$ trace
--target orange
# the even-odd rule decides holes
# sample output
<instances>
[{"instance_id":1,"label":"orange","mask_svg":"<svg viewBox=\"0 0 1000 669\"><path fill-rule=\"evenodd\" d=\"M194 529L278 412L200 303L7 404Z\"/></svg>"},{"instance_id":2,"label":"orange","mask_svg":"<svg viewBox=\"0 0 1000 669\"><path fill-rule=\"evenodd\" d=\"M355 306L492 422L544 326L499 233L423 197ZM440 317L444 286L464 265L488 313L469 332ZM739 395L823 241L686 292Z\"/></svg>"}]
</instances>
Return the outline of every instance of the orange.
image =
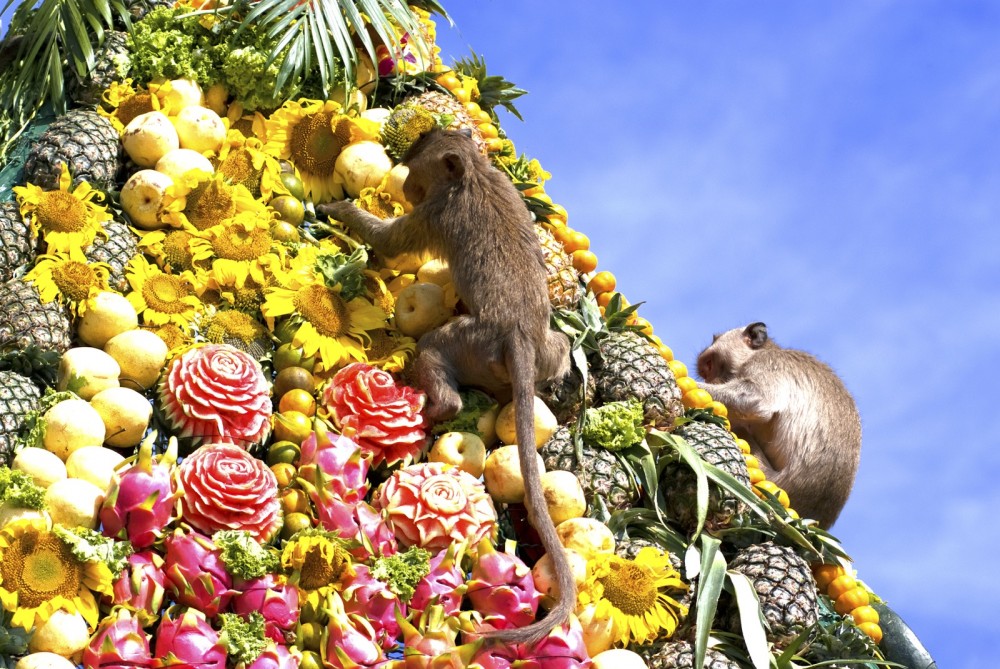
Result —
<instances>
[{"instance_id":1,"label":"orange","mask_svg":"<svg viewBox=\"0 0 1000 669\"><path fill-rule=\"evenodd\" d=\"M286 411L274 415L274 438L283 441L288 441L299 445L311 434L313 426L311 418L300 411Z\"/></svg>"},{"instance_id":2,"label":"orange","mask_svg":"<svg viewBox=\"0 0 1000 669\"><path fill-rule=\"evenodd\" d=\"M312 392L316 385L315 377L306 369L296 366L292 366L280 370L275 377L272 388L273 396L280 399L287 391L297 387Z\"/></svg>"},{"instance_id":3,"label":"orange","mask_svg":"<svg viewBox=\"0 0 1000 669\"><path fill-rule=\"evenodd\" d=\"M463 87L459 87L454 89L450 89L454 97L464 104L471 101L471 92Z\"/></svg>"},{"instance_id":4,"label":"orange","mask_svg":"<svg viewBox=\"0 0 1000 669\"><path fill-rule=\"evenodd\" d=\"M636 316L632 320L631 324L634 325L639 326L640 331L648 335L653 335L653 329L651 323L646 319L642 317Z\"/></svg>"},{"instance_id":5,"label":"orange","mask_svg":"<svg viewBox=\"0 0 1000 669\"><path fill-rule=\"evenodd\" d=\"M282 508L284 514L297 513L306 513L309 508L309 500L308 496L303 490L296 488L287 488L279 494Z\"/></svg>"},{"instance_id":6,"label":"orange","mask_svg":"<svg viewBox=\"0 0 1000 669\"><path fill-rule=\"evenodd\" d=\"M603 307L607 307L613 297L617 293L611 292L604 292L596 295L596 301L599 306Z\"/></svg>"},{"instance_id":7,"label":"orange","mask_svg":"<svg viewBox=\"0 0 1000 669\"><path fill-rule=\"evenodd\" d=\"M280 195L269 200L268 207L275 212L280 220L285 221L296 226L300 225L304 220L305 212L303 203L292 195Z\"/></svg>"},{"instance_id":8,"label":"orange","mask_svg":"<svg viewBox=\"0 0 1000 669\"><path fill-rule=\"evenodd\" d=\"M300 388L293 388L281 396L278 406L279 411L283 413L289 411L298 411L310 417L315 415L317 402L314 397L310 392Z\"/></svg>"},{"instance_id":9,"label":"orange","mask_svg":"<svg viewBox=\"0 0 1000 669\"><path fill-rule=\"evenodd\" d=\"M588 250L577 250L572 253L572 259L574 268L582 273L590 272L597 268L598 261L596 255L592 252Z\"/></svg>"},{"instance_id":10,"label":"orange","mask_svg":"<svg viewBox=\"0 0 1000 669\"><path fill-rule=\"evenodd\" d=\"M482 111L480 106L477 102L472 101L465 103L464 107L469 114L474 118L478 116L479 112Z\"/></svg>"},{"instance_id":11,"label":"orange","mask_svg":"<svg viewBox=\"0 0 1000 669\"><path fill-rule=\"evenodd\" d=\"M281 463L297 464L301 453L299 445L290 441L284 441L276 440L269 446L267 457L267 463L272 466Z\"/></svg>"},{"instance_id":12,"label":"orange","mask_svg":"<svg viewBox=\"0 0 1000 669\"><path fill-rule=\"evenodd\" d=\"M496 153L501 152L504 148L504 141L498 138L494 138L492 139L487 139L486 142L487 150L492 153Z\"/></svg>"},{"instance_id":13,"label":"orange","mask_svg":"<svg viewBox=\"0 0 1000 669\"><path fill-rule=\"evenodd\" d=\"M477 126L481 133L484 138L489 139L497 138L499 135L497 128L491 123L481 123L477 125Z\"/></svg>"},{"instance_id":14,"label":"orange","mask_svg":"<svg viewBox=\"0 0 1000 669\"><path fill-rule=\"evenodd\" d=\"M279 489L283 489L289 487L296 477L297 470L294 464L287 462L277 462L270 467L277 480Z\"/></svg>"},{"instance_id":15,"label":"orange","mask_svg":"<svg viewBox=\"0 0 1000 669\"><path fill-rule=\"evenodd\" d=\"M748 467L748 475L752 486L760 483L766 480L766 476L762 470L758 468L752 468Z\"/></svg>"},{"instance_id":16,"label":"orange","mask_svg":"<svg viewBox=\"0 0 1000 669\"><path fill-rule=\"evenodd\" d=\"M740 449L743 454L749 454L751 451L751 449L748 442L741 438L736 438L737 445Z\"/></svg>"},{"instance_id":17,"label":"orange","mask_svg":"<svg viewBox=\"0 0 1000 669\"><path fill-rule=\"evenodd\" d=\"M294 225L288 222L279 219L272 222L270 230L272 238L276 241L281 242L289 242L296 243L301 240L299 229Z\"/></svg>"},{"instance_id":18,"label":"orange","mask_svg":"<svg viewBox=\"0 0 1000 669\"><path fill-rule=\"evenodd\" d=\"M874 608L869 605L863 605L851 610L850 613L856 624L869 623L878 623L880 618L878 613Z\"/></svg>"},{"instance_id":19,"label":"orange","mask_svg":"<svg viewBox=\"0 0 1000 669\"><path fill-rule=\"evenodd\" d=\"M461 81L453 72L447 72L436 78L437 83L450 91L455 89L461 86Z\"/></svg>"},{"instance_id":20,"label":"orange","mask_svg":"<svg viewBox=\"0 0 1000 669\"><path fill-rule=\"evenodd\" d=\"M668 345L660 343L657 347L661 356L668 362L674 360L674 354L671 348Z\"/></svg>"},{"instance_id":21,"label":"orange","mask_svg":"<svg viewBox=\"0 0 1000 669\"><path fill-rule=\"evenodd\" d=\"M749 455L744 456L745 462L748 469L760 468L760 464L758 459L755 456Z\"/></svg>"},{"instance_id":22,"label":"orange","mask_svg":"<svg viewBox=\"0 0 1000 669\"><path fill-rule=\"evenodd\" d=\"M677 384L683 394L687 393L697 388L697 381L691 377L685 376L676 379Z\"/></svg>"},{"instance_id":23,"label":"orange","mask_svg":"<svg viewBox=\"0 0 1000 669\"><path fill-rule=\"evenodd\" d=\"M288 190L291 195L300 201L305 198L304 189L304 185L301 179L292 172L281 172L280 179L282 183Z\"/></svg>"},{"instance_id":24,"label":"orange","mask_svg":"<svg viewBox=\"0 0 1000 669\"><path fill-rule=\"evenodd\" d=\"M826 593L831 599L836 600L843 594L857 587L857 580L852 576L846 573L837 577L830 583Z\"/></svg>"},{"instance_id":25,"label":"orange","mask_svg":"<svg viewBox=\"0 0 1000 669\"><path fill-rule=\"evenodd\" d=\"M313 527L312 519L304 513L298 512L285 515L283 519L284 521L280 536L284 539L290 539L293 535L301 530ZM304 666L300 663L300 667Z\"/></svg>"},{"instance_id":26,"label":"orange","mask_svg":"<svg viewBox=\"0 0 1000 669\"><path fill-rule=\"evenodd\" d=\"M726 406L720 402L712 400L714 401L710 402L708 407L712 410L715 415L725 418L728 417L728 410Z\"/></svg>"},{"instance_id":27,"label":"orange","mask_svg":"<svg viewBox=\"0 0 1000 669\"><path fill-rule=\"evenodd\" d=\"M590 290L596 295L609 292L614 291L616 287L616 278L612 272L604 270L595 274L588 283Z\"/></svg>"},{"instance_id":28,"label":"orange","mask_svg":"<svg viewBox=\"0 0 1000 669\"><path fill-rule=\"evenodd\" d=\"M879 625L871 622L859 623L858 627L864 632L877 644L882 640L883 633Z\"/></svg>"},{"instance_id":29,"label":"orange","mask_svg":"<svg viewBox=\"0 0 1000 669\"><path fill-rule=\"evenodd\" d=\"M676 379L688 376L688 371L686 365L680 361L675 359L666 362L673 373Z\"/></svg>"},{"instance_id":30,"label":"orange","mask_svg":"<svg viewBox=\"0 0 1000 669\"><path fill-rule=\"evenodd\" d=\"M859 586L845 592L835 599L835 611L843 616L850 613L857 608L869 605L870 601L869 594L864 588Z\"/></svg>"},{"instance_id":31,"label":"orange","mask_svg":"<svg viewBox=\"0 0 1000 669\"><path fill-rule=\"evenodd\" d=\"M833 564L822 564L813 568L814 576L818 587L821 591L825 591L830 584L838 577L844 574L845 570L842 566Z\"/></svg>"},{"instance_id":32,"label":"orange","mask_svg":"<svg viewBox=\"0 0 1000 669\"><path fill-rule=\"evenodd\" d=\"M489 112L485 110L481 109L475 116L476 120L482 123L493 123L493 118Z\"/></svg>"},{"instance_id":33,"label":"orange","mask_svg":"<svg viewBox=\"0 0 1000 669\"><path fill-rule=\"evenodd\" d=\"M307 371L311 371L315 365L316 360L315 356L305 358L303 349L290 343L286 343L279 346L275 352L273 360L273 366L275 370L279 372L289 367L299 367L303 368Z\"/></svg>"},{"instance_id":34,"label":"orange","mask_svg":"<svg viewBox=\"0 0 1000 669\"><path fill-rule=\"evenodd\" d=\"M533 196L537 199L547 204L551 205L553 201L549 195L543 191Z\"/></svg>"},{"instance_id":35,"label":"orange","mask_svg":"<svg viewBox=\"0 0 1000 669\"><path fill-rule=\"evenodd\" d=\"M583 233L567 227L563 243L565 250L569 253L580 250L589 250L590 246L590 239Z\"/></svg>"}]
</instances>

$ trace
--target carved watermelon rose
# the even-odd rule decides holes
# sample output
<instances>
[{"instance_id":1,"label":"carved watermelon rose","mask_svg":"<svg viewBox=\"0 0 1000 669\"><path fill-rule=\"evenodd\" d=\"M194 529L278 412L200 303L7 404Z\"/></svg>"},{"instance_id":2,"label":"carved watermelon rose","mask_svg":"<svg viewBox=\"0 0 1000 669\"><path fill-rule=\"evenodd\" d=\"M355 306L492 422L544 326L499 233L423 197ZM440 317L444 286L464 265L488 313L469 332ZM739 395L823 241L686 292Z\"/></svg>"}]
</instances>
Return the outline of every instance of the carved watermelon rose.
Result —
<instances>
[{"instance_id":1,"label":"carved watermelon rose","mask_svg":"<svg viewBox=\"0 0 1000 669\"><path fill-rule=\"evenodd\" d=\"M271 402L268 382L258 362L248 354L232 346L224 344L210 344L191 349L173 359L161 381L158 393L162 414L178 438L189 439L194 446L208 441L233 443L246 448L266 440L270 430Z\"/></svg>"}]
</instances>

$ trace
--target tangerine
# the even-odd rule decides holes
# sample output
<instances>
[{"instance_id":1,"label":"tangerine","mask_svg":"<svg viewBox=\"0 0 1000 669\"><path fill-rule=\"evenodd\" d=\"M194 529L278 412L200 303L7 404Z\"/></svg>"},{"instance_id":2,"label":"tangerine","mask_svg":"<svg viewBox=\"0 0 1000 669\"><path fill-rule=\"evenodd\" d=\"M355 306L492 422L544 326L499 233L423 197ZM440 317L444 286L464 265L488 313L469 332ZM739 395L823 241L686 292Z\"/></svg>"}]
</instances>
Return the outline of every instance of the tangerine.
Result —
<instances>
[{"instance_id":1,"label":"tangerine","mask_svg":"<svg viewBox=\"0 0 1000 669\"><path fill-rule=\"evenodd\" d=\"M278 406L279 412L283 413L289 411L297 411L309 417L315 416L317 403L315 398L310 391L300 388L293 388L281 396Z\"/></svg>"},{"instance_id":2,"label":"tangerine","mask_svg":"<svg viewBox=\"0 0 1000 669\"><path fill-rule=\"evenodd\" d=\"M270 200L268 207L277 213L279 219L295 226L299 226L304 221L305 211L303 203L298 199L291 195L280 195Z\"/></svg>"},{"instance_id":3,"label":"tangerine","mask_svg":"<svg viewBox=\"0 0 1000 669\"><path fill-rule=\"evenodd\" d=\"M300 411L286 411L274 415L274 437L281 441L288 441L293 443L299 445L312 433L313 425L311 418Z\"/></svg>"},{"instance_id":4,"label":"tangerine","mask_svg":"<svg viewBox=\"0 0 1000 669\"><path fill-rule=\"evenodd\" d=\"M607 293L615 290L616 286L616 277L609 271L605 270L595 274L588 283L588 286L595 295L599 295L603 293Z\"/></svg>"},{"instance_id":5,"label":"tangerine","mask_svg":"<svg viewBox=\"0 0 1000 669\"><path fill-rule=\"evenodd\" d=\"M283 489L289 487L296 477L297 469L293 463L285 462L278 462L270 466L271 471L275 474L279 489Z\"/></svg>"},{"instance_id":6,"label":"tangerine","mask_svg":"<svg viewBox=\"0 0 1000 669\"><path fill-rule=\"evenodd\" d=\"M298 462L301 452L299 445L291 441L285 440L277 440L269 446L267 457L267 463L272 466L282 463L285 463L294 465Z\"/></svg>"},{"instance_id":7,"label":"tangerine","mask_svg":"<svg viewBox=\"0 0 1000 669\"><path fill-rule=\"evenodd\" d=\"M284 515L284 522L281 531L281 538L288 540L299 531L313 527L312 519L304 513L298 512Z\"/></svg>"},{"instance_id":8,"label":"tangerine","mask_svg":"<svg viewBox=\"0 0 1000 669\"><path fill-rule=\"evenodd\" d=\"M574 268L581 273L585 273L593 271L597 266L598 260L595 254L588 250L577 250L572 252L572 260Z\"/></svg>"},{"instance_id":9,"label":"tangerine","mask_svg":"<svg viewBox=\"0 0 1000 669\"><path fill-rule=\"evenodd\" d=\"M301 201L305 196L304 185L301 179L293 172L283 171L280 176L281 182L288 190L290 195Z\"/></svg>"},{"instance_id":10,"label":"tangerine","mask_svg":"<svg viewBox=\"0 0 1000 669\"><path fill-rule=\"evenodd\" d=\"M316 384L316 379L309 370L299 366L290 366L279 371L275 377L272 388L273 396L280 399L285 393L294 388L300 388L312 392Z\"/></svg>"}]
</instances>

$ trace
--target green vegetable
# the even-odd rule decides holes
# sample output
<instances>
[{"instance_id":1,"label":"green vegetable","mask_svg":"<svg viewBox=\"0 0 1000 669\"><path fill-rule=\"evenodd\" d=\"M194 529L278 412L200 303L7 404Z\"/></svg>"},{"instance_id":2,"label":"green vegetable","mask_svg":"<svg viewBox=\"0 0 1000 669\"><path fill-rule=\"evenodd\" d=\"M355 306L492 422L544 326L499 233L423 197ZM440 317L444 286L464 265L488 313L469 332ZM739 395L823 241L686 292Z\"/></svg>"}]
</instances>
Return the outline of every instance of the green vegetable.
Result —
<instances>
[{"instance_id":1,"label":"green vegetable","mask_svg":"<svg viewBox=\"0 0 1000 669\"><path fill-rule=\"evenodd\" d=\"M222 628L219 637L220 641L226 648L229 661L235 666L248 665L254 662L269 645L265 632L265 619L259 612L251 612L248 620L236 613L224 613L220 614Z\"/></svg>"},{"instance_id":2,"label":"green vegetable","mask_svg":"<svg viewBox=\"0 0 1000 669\"><path fill-rule=\"evenodd\" d=\"M278 572L280 565L279 555L258 543L249 532L238 530L223 530L215 533L212 539L220 551L220 556L227 570L232 575L247 580L260 577L268 573Z\"/></svg>"},{"instance_id":3,"label":"green vegetable","mask_svg":"<svg viewBox=\"0 0 1000 669\"><path fill-rule=\"evenodd\" d=\"M404 552L376 559L371 570L372 577L386 583L389 589L397 595L401 601L406 602L412 597L416 586L430 571L430 563L431 553L414 545Z\"/></svg>"},{"instance_id":4,"label":"green vegetable","mask_svg":"<svg viewBox=\"0 0 1000 669\"><path fill-rule=\"evenodd\" d=\"M56 534L70 549L74 556L85 562L103 562L115 576L119 574L127 567L129 557L134 551L133 547L130 542L103 536L100 532L86 528L78 527L68 529L56 524L53 529Z\"/></svg>"},{"instance_id":5,"label":"green vegetable","mask_svg":"<svg viewBox=\"0 0 1000 669\"><path fill-rule=\"evenodd\" d=\"M346 302L357 297L365 292L365 277L363 273L367 266L368 260L368 254L364 247L359 246L349 255L339 252L327 253L317 256L316 268L322 275L327 286L331 288L340 287L341 296Z\"/></svg>"},{"instance_id":6,"label":"green vegetable","mask_svg":"<svg viewBox=\"0 0 1000 669\"><path fill-rule=\"evenodd\" d=\"M45 508L45 490L36 484L30 475L20 471L12 470L7 467L0 467L0 504L5 504L11 507L38 510Z\"/></svg>"},{"instance_id":7,"label":"green vegetable","mask_svg":"<svg viewBox=\"0 0 1000 669\"><path fill-rule=\"evenodd\" d=\"M626 401L610 402L599 407L587 409L582 435L586 441L602 446L611 451L619 451L642 441L645 436L643 425L643 407L641 402L631 399Z\"/></svg>"},{"instance_id":8,"label":"green vegetable","mask_svg":"<svg viewBox=\"0 0 1000 669\"><path fill-rule=\"evenodd\" d=\"M497 407L497 402L485 393L475 390L460 390L460 395L462 399L462 409L455 417L447 421L436 424L433 429L433 434L438 435L450 432L466 432L476 434L481 438L485 436L479 428L479 423L482 417Z\"/></svg>"},{"instance_id":9,"label":"green vegetable","mask_svg":"<svg viewBox=\"0 0 1000 669\"><path fill-rule=\"evenodd\" d=\"M135 24L129 36L128 46L132 59L132 73L136 80L145 83L161 77L168 79L189 78L204 86L210 85L219 79L219 60L224 54L212 48L224 40L203 27L196 16L178 18L188 10L162 7L152 11L141 21Z\"/></svg>"}]
</instances>

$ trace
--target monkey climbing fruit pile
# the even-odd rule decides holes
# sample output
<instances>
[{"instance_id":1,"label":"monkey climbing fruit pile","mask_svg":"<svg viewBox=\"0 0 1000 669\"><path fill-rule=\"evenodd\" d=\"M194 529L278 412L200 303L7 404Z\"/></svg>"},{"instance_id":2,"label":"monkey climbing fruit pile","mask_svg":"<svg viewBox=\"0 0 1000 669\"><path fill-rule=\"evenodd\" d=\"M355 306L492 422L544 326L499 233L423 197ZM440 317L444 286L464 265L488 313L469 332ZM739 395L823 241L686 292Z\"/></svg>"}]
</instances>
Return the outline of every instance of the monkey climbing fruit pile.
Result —
<instances>
[{"instance_id":1,"label":"monkey climbing fruit pile","mask_svg":"<svg viewBox=\"0 0 1000 669\"><path fill-rule=\"evenodd\" d=\"M320 96L307 70L300 94L282 100L261 54L226 41L239 24L255 31L252 14L189 15L196 4L133 3L133 32L108 34L87 82L62 115L39 113L6 156L0 222L0 660L3 666L319 668L404 667L689 667L703 658L713 667L881 662L878 598L859 581L837 540L791 510L796 502L767 480L745 441L730 433L726 407L710 398L598 266L586 235L568 226L568 212L545 193L549 174L507 140L497 112L523 93L474 56L446 67L434 45L435 23L426 3L409 8L421 31L376 42L373 60L359 47L352 80ZM346 199L382 219L409 212L402 159L418 137L438 127L462 131L518 189L532 217L545 261L554 327L573 342L571 373L538 390L534 415L543 493L579 590L575 614L535 644L490 643L484 633L522 627L542 617L557 597L557 576L528 519L511 405L472 386L460 388L464 407L454 419L434 423L411 373L419 338L464 312L445 262L429 256L380 257L335 220L316 215L316 205Z\"/></svg>"}]
</instances>

